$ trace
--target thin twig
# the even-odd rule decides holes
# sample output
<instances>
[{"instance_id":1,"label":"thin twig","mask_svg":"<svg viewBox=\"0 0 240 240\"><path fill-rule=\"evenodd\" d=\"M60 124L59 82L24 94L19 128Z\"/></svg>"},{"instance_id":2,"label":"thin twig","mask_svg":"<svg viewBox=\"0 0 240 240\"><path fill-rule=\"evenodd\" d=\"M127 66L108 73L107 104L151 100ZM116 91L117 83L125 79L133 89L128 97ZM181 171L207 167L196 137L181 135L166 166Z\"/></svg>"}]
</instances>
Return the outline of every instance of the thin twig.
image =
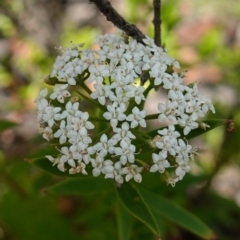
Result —
<instances>
[{"instance_id":1,"label":"thin twig","mask_svg":"<svg viewBox=\"0 0 240 240\"><path fill-rule=\"evenodd\" d=\"M136 41L140 43L144 42L142 41L145 37L143 33L134 25L129 23L114 9L109 1L105 0L89 0L90 2L95 4L98 9L105 15L107 20L111 22L117 27L122 30L129 36L130 36L136 40Z\"/></svg>"},{"instance_id":2,"label":"thin twig","mask_svg":"<svg viewBox=\"0 0 240 240\"><path fill-rule=\"evenodd\" d=\"M153 22L152 20L154 27L154 41L157 46L161 47L162 43L161 42L161 22L162 24L161 15L161 0L153 0L153 5L154 13Z\"/></svg>"}]
</instances>

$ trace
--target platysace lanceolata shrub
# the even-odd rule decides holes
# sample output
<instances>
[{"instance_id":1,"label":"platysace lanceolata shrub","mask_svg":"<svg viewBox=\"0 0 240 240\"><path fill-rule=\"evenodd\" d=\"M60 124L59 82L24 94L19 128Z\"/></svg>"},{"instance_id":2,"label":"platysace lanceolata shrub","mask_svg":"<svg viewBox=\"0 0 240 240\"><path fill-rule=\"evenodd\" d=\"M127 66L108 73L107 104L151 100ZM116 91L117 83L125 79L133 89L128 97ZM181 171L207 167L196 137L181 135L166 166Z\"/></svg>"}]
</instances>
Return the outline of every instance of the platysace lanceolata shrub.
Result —
<instances>
[{"instance_id":1,"label":"platysace lanceolata shrub","mask_svg":"<svg viewBox=\"0 0 240 240\"><path fill-rule=\"evenodd\" d=\"M44 80L47 84L54 85L53 92L46 88L42 90L36 100L38 111L39 130L43 137L56 147L60 153L56 156L45 156L61 171L67 171L71 174L87 174L90 170L95 177L102 174L107 178L112 178L119 183L123 183L124 179L128 181L133 178L137 183L142 181L142 171L159 172L167 177L167 182L173 185L184 177L185 173L190 170L189 162L197 152L187 141L185 137L194 129L204 125L199 119L205 116L209 109L214 113L214 108L209 98L198 93L197 83L187 87L183 82L183 75L177 73L172 70L179 68L179 64L162 49L154 44L153 40L147 37L143 40L144 45L120 33L98 36L96 40L99 50L82 49L83 45L72 46L62 51L62 55L57 57L50 75ZM162 103L157 103L159 112L148 116L144 104L150 90L160 88L165 89L168 99ZM146 130L148 126L148 120L154 118L168 126L156 131L155 136L151 137ZM82 103L87 100L96 111L87 111ZM176 124L182 127L183 131L182 135L175 128ZM90 84L95 88L92 92L89 88ZM106 128L98 130L102 123ZM150 157L144 157L145 150Z\"/></svg>"}]
</instances>

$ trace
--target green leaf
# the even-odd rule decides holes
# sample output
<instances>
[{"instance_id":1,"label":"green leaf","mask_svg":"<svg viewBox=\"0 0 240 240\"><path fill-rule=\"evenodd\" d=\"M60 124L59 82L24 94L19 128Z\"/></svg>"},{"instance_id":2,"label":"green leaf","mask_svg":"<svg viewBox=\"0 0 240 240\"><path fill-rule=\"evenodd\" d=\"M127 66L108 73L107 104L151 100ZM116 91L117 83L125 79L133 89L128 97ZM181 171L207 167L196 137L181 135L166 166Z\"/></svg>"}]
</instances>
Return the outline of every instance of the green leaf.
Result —
<instances>
[{"instance_id":1,"label":"green leaf","mask_svg":"<svg viewBox=\"0 0 240 240\"><path fill-rule=\"evenodd\" d=\"M19 124L3 119L0 119L0 132L4 132L3 131L16 126Z\"/></svg>"},{"instance_id":2,"label":"green leaf","mask_svg":"<svg viewBox=\"0 0 240 240\"><path fill-rule=\"evenodd\" d=\"M214 238L214 234L212 231L207 225L194 215L173 202L167 199L165 199L156 194L141 188L138 188L138 190L141 195L150 208L154 215L156 219L164 217L169 220L174 222L180 226L201 237L205 239L216 239Z\"/></svg>"},{"instance_id":3,"label":"green leaf","mask_svg":"<svg viewBox=\"0 0 240 240\"><path fill-rule=\"evenodd\" d=\"M132 184L126 183L117 188L116 191L119 200L126 209L135 217L141 221L149 227L155 234L160 235L159 227L149 207L142 198L139 194L137 190L130 185Z\"/></svg>"},{"instance_id":4,"label":"green leaf","mask_svg":"<svg viewBox=\"0 0 240 240\"><path fill-rule=\"evenodd\" d=\"M201 122L203 122L209 126L211 126L205 129L205 130L201 128L200 127L191 131L186 137L188 139L190 139L196 137L205 133L212 130L217 127L221 126L228 123L226 122L229 120L223 119L218 119L214 120L205 120ZM183 131L181 132L180 132L183 137Z\"/></svg>"},{"instance_id":5,"label":"green leaf","mask_svg":"<svg viewBox=\"0 0 240 240\"><path fill-rule=\"evenodd\" d=\"M175 130L179 131L179 132L181 135L186 137L186 139L190 139L198 136L212 130L213 129L217 127L228 123L228 120L224 119L218 119L214 120L205 120L201 121L210 126L211 127L206 128L205 130L199 127L199 128L192 130L189 134L185 136L183 133L183 128L179 125L175 125ZM159 130L161 130L166 127L165 125L165 127L153 130L147 133L147 134L153 138L154 137L159 134L156 132Z\"/></svg>"},{"instance_id":6,"label":"green leaf","mask_svg":"<svg viewBox=\"0 0 240 240\"><path fill-rule=\"evenodd\" d=\"M46 191L46 192L54 194L67 194L72 195L101 192L115 189L113 188L114 184L113 180L109 179L105 179L102 177L85 176L81 178L71 179L64 180L44 190Z\"/></svg>"},{"instance_id":7,"label":"green leaf","mask_svg":"<svg viewBox=\"0 0 240 240\"><path fill-rule=\"evenodd\" d=\"M70 174L66 171L67 172L61 172L56 166L52 166L52 164L47 158L43 157L42 158L26 159L26 161L35 166L51 174L59 176L68 177L81 177L84 175L80 174Z\"/></svg>"},{"instance_id":8,"label":"green leaf","mask_svg":"<svg viewBox=\"0 0 240 240\"><path fill-rule=\"evenodd\" d=\"M128 240L130 236L131 228L131 218L128 211L124 208L120 201L117 201L117 222L118 230L119 240Z\"/></svg>"}]
</instances>

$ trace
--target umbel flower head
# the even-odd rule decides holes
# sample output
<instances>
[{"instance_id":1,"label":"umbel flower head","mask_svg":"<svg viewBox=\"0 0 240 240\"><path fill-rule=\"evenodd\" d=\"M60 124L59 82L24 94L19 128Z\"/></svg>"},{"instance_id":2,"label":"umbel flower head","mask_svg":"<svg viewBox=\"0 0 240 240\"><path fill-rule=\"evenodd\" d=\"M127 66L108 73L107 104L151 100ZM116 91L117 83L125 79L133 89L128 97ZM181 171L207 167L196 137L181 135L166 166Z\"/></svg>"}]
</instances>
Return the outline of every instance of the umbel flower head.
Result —
<instances>
[{"instance_id":1,"label":"umbel flower head","mask_svg":"<svg viewBox=\"0 0 240 240\"><path fill-rule=\"evenodd\" d=\"M154 44L153 40L147 37L143 40L144 44L140 43L121 32L97 36L96 42L99 50L83 49L81 44L62 50L62 55L57 57L50 75L44 81L54 89L47 88L43 89L35 101L37 105L39 130L43 137L58 149L59 154L55 156L46 155L46 158L61 171L67 171L71 174L88 174L92 172L93 177L102 174L107 178L111 178L120 184L131 179L141 183L143 170L151 173L158 172L168 177L167 182L173 185L184 177L185 173L191 170L189 162L197 152L187 141L186 137L192 130L202 126L200 118L204 117L208 110L215 111L210 99L198 92L197 84L187 86L183 84L183 75L179 74L173 70L180 67L178 62L168 56L164 50ZM166 90L168 98L165 102L157 103L159 112L152 115L147 115L147 110L144 110L144 104L151 89L155 89L160 87ZM155 118L166 127L149 132L148 120ZM178 132L179 126L183 129L182 133Z\"/></svg>"}]
</instances>

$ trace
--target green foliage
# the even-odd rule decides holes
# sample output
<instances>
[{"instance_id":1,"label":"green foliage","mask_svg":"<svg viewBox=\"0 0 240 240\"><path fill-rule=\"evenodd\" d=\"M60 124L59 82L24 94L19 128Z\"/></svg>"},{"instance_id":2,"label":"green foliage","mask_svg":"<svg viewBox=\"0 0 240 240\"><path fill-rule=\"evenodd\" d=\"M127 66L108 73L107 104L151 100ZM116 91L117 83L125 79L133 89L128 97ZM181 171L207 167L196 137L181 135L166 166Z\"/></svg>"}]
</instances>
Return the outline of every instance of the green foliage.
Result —
<instances>
[{"instance_id":1,"label":"green foliage","mask_svg":"<svg viewBox=\"0 0 240 240\"><path fill-rule=\"evenodd\" d=\"M117 224L118 230L119 240L128 240L130 236L131 230L131 220L130 215L120 202L121 201L117 201L117 211L116 215L117 219Z\"/></svg>"},{"instance_id":2,"label":"green foliage","mask_svg":"<svg viewBox=\"0 0 240 240\"><path fill-rule=\"evenodd\" d=\"M90 177L86 176L82 176L81 178L75 179L68 179L59 183L56 184L44 190L50 194L67 195L82 194L109 191L113 190L113 181L104 179L105 178L98 178L91 176Z\"/></svg>"},{"instance_id":3,"label":"green foliage","mask_svg":"<svg viewBox=\"0 0 240 240\"><path fill-rule=\"evenodd\" d=\"M194 215L173 202L167 199L165 199L156 194L141 188L138 188L138 191L141 197L149 207L152 211L157 221L158 219L163 217L169 220L174 222L184 228L205 239L211 239L215 236L214 235L211 229L198 218Z\"/></svg>"},{"instance_id":4,"label":"green foliage","mask_svg":"<svg viewBox=\"0 0 240 240\"><path fill-rule=\"evenodd\" d=\"M128 211L135 217L141 221L149 227L157 236L160 235L160 232L158 224L154 216L152 211L149 208L149 207L141 197L136 189L132 187L129 183L127 183L116 189L116 192L119 200Z\"/></svg>"}]
</instances>

